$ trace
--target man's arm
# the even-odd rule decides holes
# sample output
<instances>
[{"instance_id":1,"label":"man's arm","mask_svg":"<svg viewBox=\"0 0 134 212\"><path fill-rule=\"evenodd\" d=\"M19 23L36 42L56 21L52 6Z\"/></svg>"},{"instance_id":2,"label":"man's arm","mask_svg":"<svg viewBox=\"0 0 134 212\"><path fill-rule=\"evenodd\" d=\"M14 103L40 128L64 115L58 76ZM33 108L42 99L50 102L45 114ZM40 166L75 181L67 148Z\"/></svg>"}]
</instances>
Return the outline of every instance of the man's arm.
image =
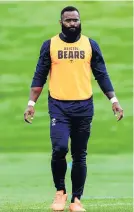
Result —
<instances>
[{"instance_id":1,"label":"man's arm","mask_svg":"<svg viewBox=\"0 0 134 212\"><path fill-rule=\"evenodd\" d=\"M93 74L103 92L112 103L112 108L115 115L117 115L117 113L119 113L118 118L117 120L121 120L123 117L123 110L120 105L115 94L111 81L106 68L104 59L103 58L101 51L98 44L93 40L91 39L89 39L92 49L92 53L91 66Z\"/></svg>"},{"instance_id":2,"label":"man's arm","mask_svg":"<svg viewBox=\"0 0 134 212\"><path fill-rule=\"evenodd\" d=\"M43 89L44 84L46 83L48 74L51 66L50 49L50 40L46 41L45 41L42 46L40 51L40 55L37 63L36 70L34 74L34 76L32 82L30 91L30 95L29 99L28 106L24 114L24 120L29 123L31 123L31 119L33 119L34 113L34 106L41 93Z\"/></svg>"}]
</instances>

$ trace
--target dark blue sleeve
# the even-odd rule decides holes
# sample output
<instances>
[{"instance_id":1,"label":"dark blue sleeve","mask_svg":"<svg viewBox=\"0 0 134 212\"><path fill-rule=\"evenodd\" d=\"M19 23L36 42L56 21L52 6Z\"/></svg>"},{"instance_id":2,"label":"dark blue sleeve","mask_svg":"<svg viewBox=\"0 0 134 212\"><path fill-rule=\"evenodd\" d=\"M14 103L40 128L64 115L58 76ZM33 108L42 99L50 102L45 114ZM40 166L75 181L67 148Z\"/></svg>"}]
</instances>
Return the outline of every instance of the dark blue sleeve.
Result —
<instances>
[{"instance_id":1,"label":"dark blue sleeve","mask_svg":"<svg viewBox=\"0 0 134 212\"><path fill-rule=\"evenodd\" d=\"M98 44L93 40L89 38L89 39L91 46L92 50L91 67L93 74L99 85L103 92L106 93L110 91L114 91L111 81L107 72L106 65L105 67L105 62L102 55L101 51Z\"/></svg>"},{"instance_id":2,"label":"dark blue sleeve","mask_svg":"<svg viewBox=\"0 0 134 212\"><path fill-rule=\"evenodd\" d=\"M43 87L43 86L46 82L47 78L51 65L50 48L50 40L48 40L44 42L42 46L40 51L40 55L38 60L36 68L32 82L31 87Z\"/></svg>"}]
</instances>

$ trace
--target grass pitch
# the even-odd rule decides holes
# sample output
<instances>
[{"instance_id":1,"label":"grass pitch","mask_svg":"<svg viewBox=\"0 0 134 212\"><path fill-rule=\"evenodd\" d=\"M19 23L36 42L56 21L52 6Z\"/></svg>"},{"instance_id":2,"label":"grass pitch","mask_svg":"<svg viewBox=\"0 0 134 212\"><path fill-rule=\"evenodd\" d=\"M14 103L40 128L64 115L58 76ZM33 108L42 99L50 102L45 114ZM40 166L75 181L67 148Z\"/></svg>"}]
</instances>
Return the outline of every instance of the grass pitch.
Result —
<instances>
[{"instance_id":1,"label":"grass pitch","mask_svg":"<svg viewBox=\"0 0 134 212\"><path fill-rule=\"evenodd\" d=\"M0 179L0 208L2 212L15 211L22 211L26 212L35 211L50 211L50 206L52 202L55 192L54 188L51 174L50 161L50 154L36 153L27 154L21 153L15 154L0 154L0 168L1 172ZM111 155L113 156L105 155L90 155L87 160L88 168L88 174L83 197L82 198L82 202L87 210L88 211L105 211L112 212L110 211L122 212L126 211L127 212L132 211L132 168L131 170L132 156L130 155ZM66 184L68 195L68 206L71 198L71 185L70 174L71 170L70 165L70 154L67 158L68 164L68 168L66 178Z\"/></svg>"},{"instance_id":2,"label":"grass pitch","mask_svg":"<svg viewBox=\"0 0 134 212\"><path fill-rule=\"evenodd\" d=\"M82 201L88 212L132 212L132 136L133 132L132 95L132 83L133 76L132 72L133 52L132 48L133 42L132 19L133 15L132 10L132 2L128 1L113 1L109 2L103 1L90 1L72 2L65 1L51 2L12 2L4 1L0 3L0 111L0 212L15 212L48 211L55 192L52 181L50 166L50 161L51 147L49 135L49 121L47 101L47 91L48 89L47 84L36 106L36 114L32 125L27 125L23 120L23 114L27 104L30 86L38 57L40 47L44 40L48 39L61 31L58 22L62 8L71 4L80 10L82 23L82 32L98 42L103 53L109 73L117 95L124 110L125 116L123 121L117 123L111 109L111 105L102 93L94 79L93 86L95 109L95 116L93 121L92 134L89 142L88 151L88 174L84 193ZM66 180L68 194L69 194L68 205L71 197L70 164L71 160L68 155L68 168Z\"/></svg>"},{"instance_id":3,"label":"grass pitch","mask_svg":"<svg viewBox=\"0 0 134 212\"><path fill-rule=\"evenodd\" d=\"M49 121L47 100L48 88L45 84L44 90L39 100L36 105L36 111L33 125L26 125L23 121L23 114L26 107L29 96L29 92L32 79L39 54L40 47L43 42L61 31L59 23L61 9L70 4L77 7L80 11L82 24L82 32L98 42L103 53L110 76L117 95L124 110L125 116L124 121L117 123L111 108L111 104L102 93L95 80L92 80L93 84L95 111L95 116L93 122L92 134L89 151L91 153L108 153L106 154L128 153L132 152L132 76L132 44L133 39L132 28L132 2L123 1L121 2L71 2L63 1L53 2L16 2L12 3L6 2L0 3L0 71L1 69L0 83L1 87L0 92L0 112L1 122L0 127L1 131L0 136L0 152L48 152L52 149L49 140Z\"/></svg>"}]
</instances>

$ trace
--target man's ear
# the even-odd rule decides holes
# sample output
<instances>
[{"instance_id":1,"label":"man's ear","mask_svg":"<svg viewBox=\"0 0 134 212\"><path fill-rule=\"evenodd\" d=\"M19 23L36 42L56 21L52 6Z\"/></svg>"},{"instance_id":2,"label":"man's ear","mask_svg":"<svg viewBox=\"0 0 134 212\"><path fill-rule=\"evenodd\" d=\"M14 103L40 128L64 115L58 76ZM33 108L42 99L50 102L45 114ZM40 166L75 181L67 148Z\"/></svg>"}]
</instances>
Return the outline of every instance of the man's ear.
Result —
<instances>
[{"instance_id":1,"label":"man's ear","mask_svg":"<svg viewBox=\"0 0 134 212\"><path fill-rule=\"evenodd\" d=\"M60 25L62 25L62 21L60 19L59 21Z\"/></svg>"}]
</instances>

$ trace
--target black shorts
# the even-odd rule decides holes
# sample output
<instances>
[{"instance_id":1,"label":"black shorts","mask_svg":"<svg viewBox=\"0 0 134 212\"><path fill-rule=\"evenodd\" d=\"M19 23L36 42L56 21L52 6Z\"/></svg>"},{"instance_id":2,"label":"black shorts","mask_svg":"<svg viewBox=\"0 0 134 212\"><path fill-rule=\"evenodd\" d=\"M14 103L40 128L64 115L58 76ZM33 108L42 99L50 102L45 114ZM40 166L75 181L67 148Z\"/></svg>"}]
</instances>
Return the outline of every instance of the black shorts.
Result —
<instances>
[{"instance_id":1,"label":"black shorts","mask_svg":"<svg viewBox=\"0 0 134 212\"><path fill-rule=\"evenodd\" d=\"M58 148L67 149L68 147L68 141L70 136L72 142L75 143L77 142L82 148L81 144L86 145L90 134L90 130L93 116L94 112L93 101L93 97L87 100L75 101L64 101L53 99L53 98L49 96L48 100L48 104L50 117L50 135L52 143L53 148Z\"/></svg>"}]
</instances>

